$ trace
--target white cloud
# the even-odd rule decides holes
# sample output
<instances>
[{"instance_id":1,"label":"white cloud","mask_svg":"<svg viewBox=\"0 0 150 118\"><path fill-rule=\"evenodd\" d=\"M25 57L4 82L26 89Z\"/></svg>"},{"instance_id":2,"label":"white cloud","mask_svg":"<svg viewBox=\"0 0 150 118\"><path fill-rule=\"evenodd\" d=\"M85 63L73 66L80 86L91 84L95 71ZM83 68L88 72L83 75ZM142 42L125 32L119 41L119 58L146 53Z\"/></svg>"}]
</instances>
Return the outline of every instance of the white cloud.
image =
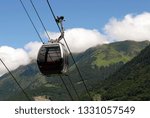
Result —
<instances>
[{"instance_id":1,"label":"white cloud","mask_svg":"<svg viewBox=\"0 0 150 118\"><path fill-rule=\"evenodd\" d=\"M104 35L102 35L99 31L95 30L91 30L82 28L72 28L74 29L69 29L65 31L65 38L72 52L82 52L91 47L101 44L108 43ZM54 39L58 38L60 34L59 33L49 32L49 33L52 38L53 39Z\"/></svg>"},{"instance_id":2,"label":"white cloud","mask_svg":"<svg viewBox=\"0 0 150 118\"><path fill-rule=\"evenodd\" d=\"M34 42L29 42L29 43L24 46L26 47L24 47L27 52L30 59L32 60L37 58L37 56L40 46L41 48L42 43L36 41Z\"/></svg>"},{"instance_id":3,"label":"white cloud","mask_svg":"<svg viewBox=\"0 0 150 118\"><path fill-rule=\"evenodd\" d=\"M137 41L150 40L150 13L145 12L145 13L140 14L135 16L136 15L129 14L124 17L124 19L120 20L115 19L117 18L113 18L108 22L110 23L106 24L104 30L109 38L109 39L117 41L128 40L133 40Z\"/></svg>"},{"instance_id":4,"label":"white cloud","mask_svg":"<svg viewBox=\"0 0 150 118\"><path fill-rule=\"evenodd\" d=\"M11 71L16 69L20 66L22 65L26 65L30 63L32 60L37 58L37 56L39 49L42 44L39 42L28 42L30 43L26 44L24 48L20 48L16 49L8 46L1 46L0 49L0 57L8 67ZM1 62L0 63L0 76L6 73L7 71L5 67L3 66Z\"/></svg>"},{"instance_id":5,"label":"white cloud","mask_svg":"<svg viewBox=\"0 0 150 118\"><path fill-rule=\"evenodd\" d=\"M17 68L21 65L26 65L30 63L30 59L28 58L28 54L22 49L18 48L20 49L16 49L11 47L6 46L2 46L1 48L0 46L0 57L8 67L10 70L13 70ZM0 75L2 75L7 72L7 71L2 64L1 62L0 65Z\"/></svg>"}]
</instances>

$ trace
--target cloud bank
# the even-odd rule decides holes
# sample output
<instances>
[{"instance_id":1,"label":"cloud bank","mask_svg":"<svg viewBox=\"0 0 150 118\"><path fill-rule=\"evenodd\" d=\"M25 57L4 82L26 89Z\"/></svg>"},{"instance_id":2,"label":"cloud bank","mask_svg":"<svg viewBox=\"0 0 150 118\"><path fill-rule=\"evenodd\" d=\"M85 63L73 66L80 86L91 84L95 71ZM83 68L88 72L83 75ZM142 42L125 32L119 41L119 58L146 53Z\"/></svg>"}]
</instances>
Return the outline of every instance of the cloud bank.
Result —
<instances>
[{"instance_id":1,"label":"cloud bank","mask_svg":"<svg viewBox=\"0 0 150 118\"><path fill-rule=\"evenodd\" d=\"M109 36L110 41L114 40L115 41L132 40L137 41L150 40L150 13L146 12L141 14L134 16L136 15L129 14L125 16L122 20L118 20L115 18L110 19L109 23L106 24L104 28L104 30L107 35L108 38Z\"/></svg>"},{"instance_id":2,"label":"cloud bank","mask_svg":"<svg viewBox=\"0 0 150 118\"><path fill-rule=\"evenodd\" d=\"M8 67L10 70L13 70L17 68L21 65L25 65L29 64L30 60L28 57L28 55L25 50L21 49L15 49L11 47L6 46L2 46L1 48L0 46L0 57ZM0 75L2 75L7 72L7 71L2 64L1 62L0 65Z\"/></svg>"},{"instance_id":3,"label":"cloud bank","mask_svg":"<svg viewBox=\"0 0 150 118\"><path fill-rule=\"evenodd\" d=\"M65 38L72 52L82 52L91 47L102 44L107 43L108 43L108 42L105 36L98 31L96 30L92 30L81 28L72 28L74 29L69 29L65 31ZM54 39L58 38L60 34L58 33L53 32L49 32L49 36L50 35L52 39ZM63 43L63 40L62 41Z\"/></svg>"},{"instance_id":4,"label":"cloud bank","mask_svg":"<svg viewBox=\"0 0 150 118\"><path fill-rule=\"evenodd\" d=\"M82 52L91 47L95 46L99 44L109 43L115 41L131 40L138 41L150 40L150 13L146 12L138 15L127 14L123 19L119 20L115 18L111 18L108 23L104 26L104 33L102 33L96 30L92 30L81 28L77 28L69 29L65 31L65 38L72 52ZM37 56L39 49L42 44L39 42L30 42L27 44L22 48L15 49L15 48L7 46L1 46L0 49L0 58L3 60L10 70L13 70L17 68L22 65L26 65L30 63L32 60L37 58ZM49 36L50 35L52 39L58 38L60 34L57 32L49 32ZM0 75L2 75L7 72L7 71L1 63L0 64ZM46 37L45 33L44 32L44 37Z\"/></svg>"},{"instance_id":5,"label":"cloud bank","mask_svg":"<svg viewBox=\"0 0 150 118\"><path fill-rule=\"evenodd\" d=\"M32 60L37 58L38 51L40 47L42 44L39 42L31 42L27 44L27 46L26 44L24 48L20 48L16 49L8 46L1 46L0 49L0 57L8 67L11 71L16 69L20 66L22 65L26 65L30 63ZM0 63L0 76L6 73L7 71L5 67L3 66L1 62Z\"/></svg>"}]
</instances>

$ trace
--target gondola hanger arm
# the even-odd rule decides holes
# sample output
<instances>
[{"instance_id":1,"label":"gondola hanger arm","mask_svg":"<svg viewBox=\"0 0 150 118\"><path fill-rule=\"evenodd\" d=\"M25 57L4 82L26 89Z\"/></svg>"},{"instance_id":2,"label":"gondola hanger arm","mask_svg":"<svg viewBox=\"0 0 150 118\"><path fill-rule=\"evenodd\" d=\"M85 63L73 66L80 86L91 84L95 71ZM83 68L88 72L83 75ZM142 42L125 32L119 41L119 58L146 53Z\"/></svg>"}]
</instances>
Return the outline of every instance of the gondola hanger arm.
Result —
<instances>
[{"instance_id":1,"label":"gondola hanger arm","mask_svg":"<svg viewBox=\"0 0 150 118\"><path fill-rule=\"evenodd\" d=\"M65 21L64 18L64 16L60 16L59 18L57 15L57 18L55 20L60 27L61 29L61 35L56 39L51 39L50 42L53 43L59 43L62 38L63 40L64 36L64 32L63 21Z\"/></svg>"}]
</instances>

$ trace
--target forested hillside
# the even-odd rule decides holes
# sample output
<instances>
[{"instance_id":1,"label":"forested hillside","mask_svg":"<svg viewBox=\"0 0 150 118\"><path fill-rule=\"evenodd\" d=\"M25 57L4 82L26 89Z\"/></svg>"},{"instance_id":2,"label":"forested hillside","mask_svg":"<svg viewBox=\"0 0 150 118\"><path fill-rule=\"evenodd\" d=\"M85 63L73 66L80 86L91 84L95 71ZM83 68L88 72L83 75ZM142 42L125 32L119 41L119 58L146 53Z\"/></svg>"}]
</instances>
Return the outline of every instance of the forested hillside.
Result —
<instances>
[{"instance_id":1,"label":"forested hillside","mask_svg":"<svg viewBox=\"0 0 150 118\"><path fill-rule=\"evenodd\" d=\"M150 100L150 46L148 46L136 57L122 67L115 73L103 82L103 83L100 90L101 90L102 98L102 100Z\"/></svg>"}]
</instances>

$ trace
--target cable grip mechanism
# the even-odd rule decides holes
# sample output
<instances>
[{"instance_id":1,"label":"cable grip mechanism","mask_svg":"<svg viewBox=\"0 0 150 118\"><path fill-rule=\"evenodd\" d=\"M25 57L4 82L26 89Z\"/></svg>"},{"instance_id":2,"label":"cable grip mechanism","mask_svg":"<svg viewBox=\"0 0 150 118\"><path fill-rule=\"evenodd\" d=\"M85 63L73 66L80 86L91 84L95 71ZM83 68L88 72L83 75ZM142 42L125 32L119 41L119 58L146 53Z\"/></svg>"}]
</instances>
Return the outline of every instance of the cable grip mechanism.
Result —
<instances>
[{"instance_id":1,"label":"cable grip mechanism","mask_svg":"<svg viewBox=\"0 0 150 118\"><path fill-rule=\"evenodd\" d=\"M56 23L60 26L60 30L61 34L57 39L51 39L50 42L53 43L59 43L62 38L63 40L64 36L64 32L63 21L65 21L64 18L64 16L59 16L61 17L57 16L57 18L55 18Z\"/></svg>"}]
</instances>

